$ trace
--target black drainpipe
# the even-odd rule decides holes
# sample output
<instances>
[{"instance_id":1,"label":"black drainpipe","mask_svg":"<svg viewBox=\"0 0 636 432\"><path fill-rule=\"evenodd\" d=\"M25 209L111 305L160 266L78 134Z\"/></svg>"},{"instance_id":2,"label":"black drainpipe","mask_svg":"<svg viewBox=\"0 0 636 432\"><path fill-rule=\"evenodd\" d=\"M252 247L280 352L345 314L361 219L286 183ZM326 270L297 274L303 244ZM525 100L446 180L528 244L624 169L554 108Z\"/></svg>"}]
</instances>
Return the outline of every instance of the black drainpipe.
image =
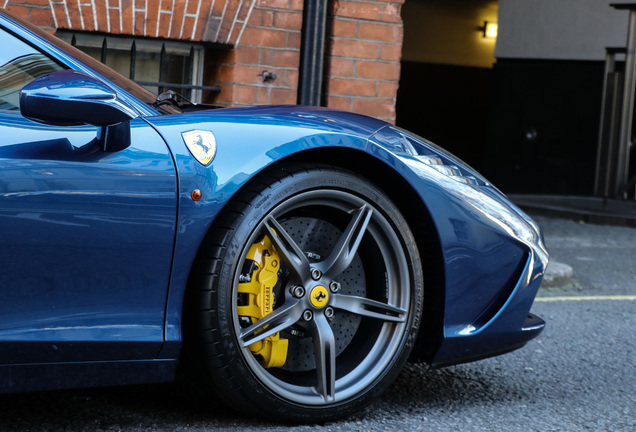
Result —
<instances>
[{"instance_id":1,"label":"black drainpipe","mask_svg":"<svg viewBox=\"0 0 636 432\"><path fill-rule=\"evenodd\" d=\"M303 10L303 21L301 37L298 94L297 103L301 105L307 105L320 106L322 90L322 83L324 63L324 58L326 34L326 21L328 0L305 0Z\"/></svg>"}]
</instances>

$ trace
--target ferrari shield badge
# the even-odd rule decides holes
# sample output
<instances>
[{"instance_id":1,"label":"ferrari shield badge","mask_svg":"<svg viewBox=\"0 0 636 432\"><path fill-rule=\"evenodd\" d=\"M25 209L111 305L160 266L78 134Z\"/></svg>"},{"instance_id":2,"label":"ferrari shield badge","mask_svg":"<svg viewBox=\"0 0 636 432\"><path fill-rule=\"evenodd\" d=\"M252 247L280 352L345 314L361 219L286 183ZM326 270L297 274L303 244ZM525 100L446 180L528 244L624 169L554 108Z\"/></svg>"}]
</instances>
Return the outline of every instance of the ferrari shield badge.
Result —
<instances>
[{"instance_id":1,"label":"ferrari shield badge","mask_svg":"<svg viewBox=\"0 0 636 432\"><path fill-rule=\"evenodd\" d=\"M216 139L212 132L208 131L194 130L193 131L183 132L182 136L186 145L191 153L197 161L206 166L214 159L216 152Z\"/></svg>"}]
</instances>

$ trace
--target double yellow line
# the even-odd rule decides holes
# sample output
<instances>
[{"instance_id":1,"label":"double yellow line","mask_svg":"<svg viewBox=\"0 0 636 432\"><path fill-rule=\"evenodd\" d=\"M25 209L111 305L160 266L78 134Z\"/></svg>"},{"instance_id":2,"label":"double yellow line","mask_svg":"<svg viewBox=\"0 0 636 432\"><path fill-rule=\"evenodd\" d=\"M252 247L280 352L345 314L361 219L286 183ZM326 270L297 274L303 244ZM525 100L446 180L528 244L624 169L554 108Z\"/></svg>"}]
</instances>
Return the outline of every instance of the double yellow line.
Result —
<instances>
[{"instance_id":1,"label":"double yellow line","mask_svg":"<svg viewBox=\"0 0 636 432\"><path fill-rule=\"evenodd\" d=\"M534 302L552 302L575 301L636 301L636 295L601 295L597 296L566 296L544 297L537 297Z\"/></svg>"}]
</instances>

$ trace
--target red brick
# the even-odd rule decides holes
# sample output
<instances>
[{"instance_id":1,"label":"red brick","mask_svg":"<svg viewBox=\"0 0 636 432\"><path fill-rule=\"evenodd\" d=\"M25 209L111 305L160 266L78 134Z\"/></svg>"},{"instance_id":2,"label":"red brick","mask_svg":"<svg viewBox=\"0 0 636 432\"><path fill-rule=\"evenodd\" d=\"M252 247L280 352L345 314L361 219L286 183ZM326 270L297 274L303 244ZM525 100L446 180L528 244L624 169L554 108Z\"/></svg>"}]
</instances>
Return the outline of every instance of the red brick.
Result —
<instances>
[{"instance_id":1,"label":"red brick","mask_svg":"<svg viewBox=\"0 0 636 432\"><path fill-rule=\"evenodd\" d=\"M332 29L333 36L337 37L350 38L357 38L357 30L358 24L356 21L337 19L337 18L333 20Z\"/></svg>"},{"instance_id":2,"label":"red brick","mask_svg":"<svg viewBox=\"0 0 636 432\"><path fill-rule=\"evenodd\" d=\"M349 77L353 76L354 68L354 60L343 59L337 58L331 58L330 62L330 66L329 73L331 77Z\"/></svg>"},{"instance_id":3,"label":"red brick","mask_svg":"<svg viewBox=\"0 0 636 432\"><path fill-rule=\"evenodd\" d=\"M297 87L298 85L299 75L297 70L287 70L283 72L285 73L284 85L290 87Z\"/></svg>"},{"instance_id":4,"label":"red brick","mask_svg":"<svg viewBox=\"0 0 636 432\"><path fill-rule=\"evenodd\" d=\"M391 24L380 24L361 22L359 26L358 35L358 39L370 40L374 40L386 42L401 43L403 38L402 26Z\"/></svg>"},{"instance_id":5,"label":"red brick","mask_svg":"<svg viewBox=\"0 0 636 432\"><path fill-rule=\"evenodd\" d=\"M249 66L235 65L234 68L234 72L233 81L237 83L246 84L252 84L261 82L261 77L259 76L263 71L263 67L253 66Z\"/></svg>"},{"instance_id":6,"label":"red brick","mask_svg":"<svg viewBox=\"0 0 636 432\"><path fill-rule=\"evenodd\" d=\"M30 21L39 26L44 27L54 27L55 25L52 14L52 11L49 9L43 9L35 8L30 10Z\"/></svg>"},{"instance_id":7,"label":"red brick","mask_svg":"<svg viewBox=\"0 0 636 432\"><path fill-rule=\"evenodd\" d=\"M333 38L332 43L332 56L355 58L372 59L377 59L379 54L379 44L374 42L364 42L353 40Z\"/></svg>"},{"instance_id":8,"label":"red brick","mask_svg":"<svg viewBox=\"0 0 636 432\"><path fill-rule=\"evenodd\" d=\"M289 49L294 49L299 50L301 45L301 32L299 31L289 31L287 35L287 43L286 47Z\"/></svg>"},{"instance_id":9,"label":"red brick","mask_svg":"<svg viewBox=\"0 0 636 432\"><path fill-rule=\"evenodd\" d=\"M93 12L92 8L89 4L89 6L82 6L81 9L81 13L83 17L84 23L84 30L89 31L96 31L95 26Z\"/></svg>"},{"instance_id":10,"label":"red brick","mask_svg":"<svg viewBox=\"0 0 636 432\"><path fill-rule=\"evenodd\" d=\"M260 48L256 47L239 45L231 51L234 52L235 58L236 63L243 64L250 64L255 65L259 64L260 52Z\"/></svg>"},{"instance_id":11,"label":"red brick","mask_svg":"<svg viewBox=\"0 0 636 432\"><path fill-rule=\"evenodd\" d=\"M293 10L302 11L304 7L304 0L291 0L291 4L290 9Z\"/></svg>"},{"instance_id":12,"label":"red brick","mask_svg":"<svg viewBox=\"0 0 636 432\"><path fill-rule=\"evenodd\" d=\"M299 51L283 50L272 50L271 65L275 67L286 67L295 68L299 67L300 55Z\"/></svg>"},{"instance_id":13,"label":"red brick","mask_svg":"<svg viewBox=\"0 0 636 432\"><path fill-rule=\"evenodd\" d=\"M262 26L269 27L274 27L274 11L268 10L266 11L262 11L262 15L263 17L262 22Z\"/></svg>"},{"instance_id":14,"label":"red brick","mask_svg":"<svg viewBox=\"0 0 636 432\"><path fill-rule=\"evenodd\" d=\"M223 15L223 11L228 0L224 1L216 1L212 3L212 7L211 14L215 16L219 17Z\"/></svg>"},{"instance_id":15,"label":"red brick","mask_svg":"<svg viewBox=\"0 0 636 432\"><path fill-rule=\"evenodd\" d=\"M255 103L256 99L256 87L252 86L246 86L236 84L238 85L234 85L233 98L234 102L251 104Z\"/></svg>"},{"instance_id":16,"label":"red brick","mask_svg":"<svg viewBox=\"0 0 636 432\"><path fill-rule=\"evenodd\" d=\"M214 48L210 51L212 56L213 63L217 65L217 67L222 64L232 64L236 63L236 49L220 48Z\"/></svg>"},{"instance_id":17,"label":"red brick","mask_svg":"<svg viewBox=\"0 0 636 432\"><path fill-rule=\"evenodd\" d=\"M15 3L23 3L26 7L33 6L45 6L50 7L50 1L48 0L25 0L23 1L9 0L14 2ZM0 4L4 3L6 2L0 2Z\"/></svg>"},{"instance_id":18,"label":"red brick","mask_svg":"<svg viewBox=\"0 0 636 432\"><path fill-rule=\"evenodd\" d=\"M187 3L187 8L186 13L189 14L196 14L198 5L198 2L190 1L188 2ZM203 0L201 6L201 10L209 10L210 8L210 0ZM143 8L145 0L135 0L136 6L138 8Z\"/></svg>"},{"instance_id":19,"label":"red brick","mask_svg":"<svg viewBox=\"0 0 636 432\"><path fill-rule=\"evenodd\" d=\"M71 2L72 3L67 2L66 4L68 13L66 14L70 22L70 28L83 30L81 23L81 21L78 4Z\"/></svg>"},{"instance_id":20,"label":"red brick","mask_svg":"<svg viewBox=\"0 0 636 432\"><path fill-rule=\"evenodd\" d=\"M160 2L160 10L166 12L170 12L174 5L174 0L173 0L169 2Z\"/></svg>"},{"instance_id":21,"label":"red brick","mask_svg":"<svg viewBox=\"0 0 636 432\"><path fill-rule=\"evenodd\" d=\"M266 86L262 86L257 88L256 97L255 103L260 104L269 104L270 102L270 92L271 88Z\"/></svg>"},{"instance_id":22,"label":"red brick","mask_svg":"<svg viewBox=\"0 0 636 432\"><path fill-rule=\"evenodd\" d=\"M333 96L330 95L328 98L328 102L327 106L330 108L345 111L352 111L353 108L352 103L352 98L347 97L343 97Z\"/></svg>"},{"instance_id":23,"label":"red brick","mask_svg":"<svg viewBox=\"0 0 636 432\"><path fill-rule=\"evenodd\" d=\"M329 83L329 91L330 95L364 96L376 96L376 85L375 81L366 80L350 79L332 78Z\"/></svg>"},{"instance_id":24,"label":"red brick","mask_svg":"<svg viewBox=\"0 0 636 432\"><path fill-rule=\"evenodd\" d=\"M290 4L289 0L254 0L258 3L256 3L256 7L265 8L284 9L288 9L290 5Z\"/></svg>"},{"instance_id":25,"label":"red brick","mask_svg":"<svg viewBox=\"0 0 636 432\"><path fill-rule=\"evenodd\" d=\"M377 96L383 98L396 98L399 85L398 86L398 82L378 82L378 91Z\"/></svg>"},{"instance_id":26,"label":"red brick","mask_svg":"<svg viewBox=\"0 0 636 432\"><path fill-rule=\"evenodd\" d=\"M217 41L223 42L229 39L230 33L233 29L233 23L235 16L238 12L238 3L233 1L229 1L223 15L225 18L221 21L220 28L218 35Z\"/></svg>"},{"instance_id":27,"label":"red brick","mask_svg":"<svg viewBox=\"0 0 636 432\"><path fill-rule=\"evenodd\" d=\"M396 62L401 60L402 50L402 44L382 44L380 48L380 59L387 61L396 61Z\"/></svg>"},{"instance_id":28,"label":"red brick","mask_svg":"<svg viewBox=\"0 0 636 432\"><path fill-rule=\"evenodd\" d=\"M64 8L63 5L54 4L53 7L53 13L57 21L58 27L63 28L69 28L70 24Z\"/></svg>"},{"instance_id":29,"label":"red brick","mask_svg":"<svg viewBox=\"0 0 636 432\"><path fill-rule=\"evenodd\" d=\"M286 46L286 32L281 31L248 27L245 30L242 36L241 43L247 45L278 47L282 48Z\"/></svg>"},{"instance_id":30,"label":"red brick","mask_svg":"<svg viewBox=\"0 0 636 432\"><path fill-rule=\"evenodd\" d=\"M271 66L272 62L272 49L264 47L260 49L260 55L259 60L257 64L260 66Z\"/></svg>"},{"instance_id":31,"label":"red brick","mask_svg":"<svg viewBox=\"0 0 636 432\"><path fill-rule=\"evenodd\" d=\"M116 34L121 34L120 19L120 11L116 9L111 9L107 12L109 13L110 21L110 32Z\"/></svg>"},{"instance_id":32,"label":"red brick","mask_svg":"<svg viewBox=\"0 0 636 432\"><path fill-rule=\"evenodd\" d=\"M278 11L275 15L275 27L281 29L301 30L302 25L302 14L298 12L284 12Z\"/></svg>"},{"instance_id":33,"label":"red brick","mask_svg":"<svg viewBox=\"0 0 636 432\"><path fill-rule=\"evenodd\" d=\"M379 4L349 1L340 1L335 3L335 8L334 15L342 17L359 18L367 20L371 20L380 21L383 9Z\"/></svg>"},{"instance_id":34,"label":"red brick","mask_svg":"<svg viewBox=\"0 0 636 432\"><path fill-rule=\"evenodd\" d=\"M236 42L242 30L244 24L240 23L236 23L238 24L234 27L230 36L226 43L232 44L236 44Z\"/></svg>"},{"instance_id":35,"label":"red brick","mask_svg":"<svg viewBox=\"0 0 636 432\"><path fill-rule=\"evenodd\" d=\"M181 38L184 39L190 39L194 36L192 30L195 24L196 19L193 17L186 17L184 23L183 27L183 31L181 34ZM137 17L137 21L136 26L139 21L139 20ZM143 20L141 23L142 27L143 25Z\"/></svg>"},{"instance_id":36,"label":"red brick","mask_svg":"<svg viewBox=\"0 0 636 432\"><path fill-rule=\"evenodd\" d=\"M203 19L199 19L198 18L196 27L194 30L194 36L190 39L192 40L201 41L205 37L209 35L206 35L207 25L207 20Z\"/></svg>"},{"instance_id":37,"label":"red brick","mask_svg":"<svg viewBox=\"0 0 636 432\"><path fill-rule=\"evenodd\" d=\"M159 9L158 11L159 2L153 1L148 1L147 4L147 11L145 23L145 36L152 36L152 37L156 36L156 30L158 19Z\"/></svg>"},{"instance_id":38,"label":"red brick","mask_svg":"<svg viewBox=\"0 0 636 432\"><path fill-rule=\"evenodd\" d=\"M220 66L219 71L219 81L223 83L230 83L234 81L235 65L230 65L224 64Z\"/></svg>"},{"instance_id":39,"label":"red brick","mask_svg":"<svg viewBox=\"0 0 636 432\"><path fill-rule=\"evenodd\" d=\"M389 63L369 61L358 61L356 67L356 77L365 78L389 80L399 80L400 74L400 67L399 63Z\"/></svg>"},{"instance_id":40,"label":"red brick","mask_svg":"<svg viewBox=\"0 0 636 432\"><path fill-rule=\"evenodd\" d=\"M269 103L277 105L284 104L295 104L297 101L297 91L294 89L272 88L271 90Z\"/></svg>"},{"instance_id":41,"label":"red brick","mask_svg":"<svg viewBox=\"0 0 636 432\"><path fill-rule=\"evenodd\" d=\"M253 27L256 26L256 27L263 26L263 22L264 11L260 9L254 9L250 15L248 22L246 24Z\"/></svg>"},{"instance_id":42,"label":"red brick","mask_svg":"<svg viewBox=\"0 0 636 432\"><path fill-rule=\"evenodd\" d=\"M358 98L353 100L353 110L354 112L382 119L395 119L395 110L394 101L390 99L384 100L379 100L375 98L363 99Z\"/></svg>"},{"instance_id":43,"label":"red brick","mask_svg":"<svg viewBox=\"0 0 636 432\"><path fill-rule=\"evenodd\" d=\"M9 12L13 13L22 18L26 20L30 19L29 18L29 9L23 6L18 6L11 4L9 4L6 8ZM32 22L37 25L41 25L39 23L32 20L31 22Z\"/></svg>"},{"instance_id":44,"label":"red brick","mask_svg":"<svg viewBox=\"0 0 636 432\"><path fill-rule=\"evenodd\" d=\"M182 32L182 24L184 20L184 15L185 3L179 0L175 0L174 11L171 16L171 23L170 33L169 37L173 39L178 39ZM127 11L123 11L124 24L124 28L126 28Z\"/></svg>"},{"instance_id":45,"label":"red brick","mask_svg":"<svg viewBox=\"0 0 636 432\"><path fill-rule=\"evenodd\" d=\"M382 16L382 20L385 22L402 23L401 12L401 4L390 3L390 4L385 5L384 10Z\"/></svg>"},{"instance_id":46,"label":"red brick","mask_svg":"<svg viewBox=\"0 0 636 432\"><path fill-rule=\"evenodd\" d=\"M244 22L247 18L250 10L251 5L251 1L249 1L245 3L242 3L238 14L237 19Z\"/></svg>"}]
</instances>

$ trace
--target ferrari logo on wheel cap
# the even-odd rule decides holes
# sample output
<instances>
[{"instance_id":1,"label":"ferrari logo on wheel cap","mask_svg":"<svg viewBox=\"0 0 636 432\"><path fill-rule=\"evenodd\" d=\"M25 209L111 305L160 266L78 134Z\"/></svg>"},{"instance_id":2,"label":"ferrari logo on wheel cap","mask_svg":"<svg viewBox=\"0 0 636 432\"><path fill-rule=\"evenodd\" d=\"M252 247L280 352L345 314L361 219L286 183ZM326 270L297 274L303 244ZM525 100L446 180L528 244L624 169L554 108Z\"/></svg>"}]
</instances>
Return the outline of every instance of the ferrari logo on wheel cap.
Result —
<instances>
[{"instance_id":1,"label":"ferrari logo on wheel cap","mask_svg":"<svg viewBox=\"0 0 636 432\"><path fill-rule=\"evenodd\" d=\"M312 289L310 296L310 301L313 306L317 308L321 308L326 305L329 298L329 291L324 286L318 285Z\"/></svg>"},{"instance_id":2,"label":"ferrari logo on wheel cap","mask_svg":"<svg viewBox=\"0 0 636 432\"><path fill-rule=\"evenodd\" d=\"M195 130L187 132L183 132L182 136L185 143L191 153L197 161L206 166L214 159L216 152L216 139L212 132L208 131Z\"/></svg>"}]
</instances>

